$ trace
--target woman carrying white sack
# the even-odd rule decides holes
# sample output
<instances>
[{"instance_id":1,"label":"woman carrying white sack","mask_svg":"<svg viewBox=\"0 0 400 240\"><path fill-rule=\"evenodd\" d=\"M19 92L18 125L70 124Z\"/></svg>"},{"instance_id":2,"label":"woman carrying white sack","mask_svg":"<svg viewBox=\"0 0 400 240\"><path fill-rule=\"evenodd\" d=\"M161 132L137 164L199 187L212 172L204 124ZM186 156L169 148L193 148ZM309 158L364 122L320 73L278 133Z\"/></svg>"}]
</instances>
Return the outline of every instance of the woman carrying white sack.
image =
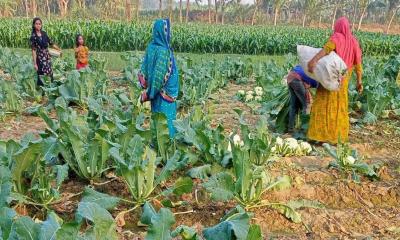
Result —
<instances>
[{"instance_id":1,"label":"woman carrying white sack","mask_svg":"<svg viewBox=\"0 0 400 240\"><path fill-rule=\"evenodd\" d=\"M308 68L309 72L313 72L319 60L333 51L340 56L347 66L348 70L341 83L339 91L330 91L320 86L317 91L311 112L308 134L308 139L315 141L325 143L337 144L339 140L346 143L348 140L350 124L349 120L348 101L348 85L354 69L356 71L357 79L357 89L360 95L363 91L362 80L362 53L358 41L352 34L349 22L347 18L343 17L336 22L333 34L322 50L308 63Z\"/></svg>"}]
</instances>

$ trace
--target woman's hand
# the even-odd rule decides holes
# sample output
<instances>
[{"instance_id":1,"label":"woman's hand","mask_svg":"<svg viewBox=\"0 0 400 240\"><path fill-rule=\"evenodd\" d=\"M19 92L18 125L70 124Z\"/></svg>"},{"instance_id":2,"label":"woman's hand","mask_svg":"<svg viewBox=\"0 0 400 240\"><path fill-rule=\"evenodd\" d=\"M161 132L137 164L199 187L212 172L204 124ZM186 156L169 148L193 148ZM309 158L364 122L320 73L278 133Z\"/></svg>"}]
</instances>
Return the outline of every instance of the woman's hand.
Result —
<instances>
[{"instance_id":1,"label":"woman's hand","mask_svg":"<svg viewBox=\"0 0 400 240\"><path fill-rule=\"evenodd\" d=\"M363 92L363 85L361 80L357 80L356 88L359 94L361 95Z\"/></svg>"},{"instance_id":2,"label":"woman's hand","mask_svg":"<svg viewBox=\"0 0 400 240\"><path fill-rule=\"evenodd\" d=\"M38 70L38 66L35 62L34 67L34 68L37 72Z\"/></svg>"},{"instance_id":3,"label":"woman's hand","mask_svg":"<svg viewBox=\"0 0 400 240\"><path fill-rule=\"evenodd\" d=\"M308 71L311 73L313 73L317 63L313 58L308 64Z\"/></svg>"}]
</instances>

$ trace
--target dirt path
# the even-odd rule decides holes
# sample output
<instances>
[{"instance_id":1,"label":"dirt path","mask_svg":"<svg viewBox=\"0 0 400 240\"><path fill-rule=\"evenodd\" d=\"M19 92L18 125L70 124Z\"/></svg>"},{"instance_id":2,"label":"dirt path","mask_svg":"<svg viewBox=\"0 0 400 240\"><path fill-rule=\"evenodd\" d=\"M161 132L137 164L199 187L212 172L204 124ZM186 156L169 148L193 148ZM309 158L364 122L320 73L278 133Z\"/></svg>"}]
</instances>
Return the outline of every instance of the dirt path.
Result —
<instances>
[{"instance_id":1,"label":"dirt path","mask_svg":"<svg viewBox=\"0 0 400 240\"><path fill-rule=\"evenodd\" d=\"M239 90L250 91L254 91L255 83L254 81L247 84L242 84L238 85L232 82L228 83L225 89L221 89L211 95L210 100L207 106L208 106L210 116L214 123L222 124L227 132L234 130L239 127L239 119L238 114L233 110L240 109L244 111L244 117L246 121L250 124L254 124L258 121L259 116L253 114L251 108L244 103L235 99L235 95Z\"/></svg>"}]
</instances>

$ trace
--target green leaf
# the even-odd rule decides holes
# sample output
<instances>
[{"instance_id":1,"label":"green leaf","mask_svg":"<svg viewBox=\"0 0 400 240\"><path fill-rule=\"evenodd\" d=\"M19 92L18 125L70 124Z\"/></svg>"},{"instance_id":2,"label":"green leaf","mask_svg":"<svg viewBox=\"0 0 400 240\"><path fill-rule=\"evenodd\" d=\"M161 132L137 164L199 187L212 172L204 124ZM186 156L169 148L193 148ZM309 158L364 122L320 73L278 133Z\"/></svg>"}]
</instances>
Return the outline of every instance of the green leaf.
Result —
<instances>
[{"instance_id":1,"label":"green leaf","mask_svg":"<svg viewBox=\"0 0 400 240\"><path fill-rule=\"evenodd\" d=\"M170 139L166 116L162 113L153 113L152 116L152 123L154 134L154 136L156 136L157 145L159 154L163 159L165 162L167 159L167 148L170 144Z\"/></svg>"},{"instance_id":2,"label":"green leaf","mask_svg":"<svg viewBox=\"0 0 400 240\"><path fill-rule=\"evenodd\" d=\"M50 212L48 215L47 220L42 223L41 225L39 237L39 240L56 240L57 231L61 228L62 221L54 212Z\"/></svg>"},{"instance_id":3,"label":"green leaf","mask_svg":"<svg viewBox=\"0 0 400 240\"><path fill-rule=\"evenodd\" d=\"M175 224L175 220L174 215L170 210L165 208L161 208L161 210L151 218L151 224L149 227L148 233L147 234L145 240L168 240L172 239L171 234L171 227Z\"/></svg>"},{"instance_id":4,"label":"green leaf","mask_svg":"<svg viewBox=\"0 0 400 240\"><path fill-rule=\"evenodd\" d=\"M56 235L56 239L59 240L74 240L78 239L78 235L80 227L80 224L79 224L75 222L70 222L72 223L67 223L62 225L60 229L57 231Z\"/></svg>"},{"instance_id":5,"label":"green leaf","mask_svg":"<svg viewBox=\"0 0 400 240\"><path fill-rule=\"evenodd\" d=\"M145 202L144 206L143 207L142 212L143 212L141 216L140 222L144 224L149 225L151 224L151 220L152 218L156 213L155 209L153 207L149 202Z\"/></svg>"},{"instance_id":6,"label":"green leaf","mask_svg":"<svg viewBox=\"0 0 400 240\"><path fill-rule=\"evenodd\" d=\"M41 155L43 155L42 159L43 158L47 163L53 163L54 161L58 156L60 151L59 150L58 144L59 144L57 139L52 137L49 137L43 140Z\"/></svg>"},{"instance_id":7,"label":"green leaf","mask_svg":"<svg viewBox=\"0 0 400 240\"><path fill-rule=\"evenodd\" d=\"M11 177L11 173L8 168L5 167L0 165L0 209L8 205L7 200L11 192L12 186Z\"/></svg>"},{"instance_id":8,"label":"green leaf","mask_svg":"<svg viewBox=\"0 0 400 240\"><path fill-rule=\"evenodd\" d=\"M0 238L4 239L8 239L8 238L10 234L13 222L13 220L17 215L13 208L4 207L2 208L0 208Z\"/></svg>"},{"instance_id":9,"label":"green leaf","mask_svg":"<svg viewBox=\"0 0 400 240\"><path fill-rule=\"evenodd\" d=\"M187 173L191 178L206 179L211 175L211 165L207 164L202 166L201 166L190 169Z\"/></svg>"},{"instance_id":10,"label":"green leaf","mask_svg":"<svg viewBox=\"0 0 400 240\"><path fill-rule=\"evenodd\" d=\"M284 175L285 176L278 177L276 181L267 186L266 190L274 189L275 190L281 190L286 189L291 187L291 180L290 176Z\"/></svg>"},{"instance_id":11,"label":"green leaf","mask_svg":"<svg viewBox=\"0 0 400 240\"><path fill-rule=\"evenodd\" d=\"M54 120L49 116L47 111L42 107L40 107L38 111L38 114L44 121L51 130L55 132L57 131L59 127L56 122L55 120Z\"/></svg>"},{"instance_id":12,"label":"green leaf","mask_svg":"<svg viewBox=\"0 0 400 240\"><path fill-rule=\"evenodd\" d=\"M30 217L24 216L16 219L12 225L11 232L9 238L9 240L17 240L21 239L26 240L39 240L40 225L34 222Z\"/></svg>"},{"instance_id":13,"label":"green leaf","mask_svg":"<svg viewBox=\"0 0 400 240\"><path fill-rule=\"evenodd\" d=\"M230 212L230 216L217 225L203 230L203 234L206 240L246 240L249 232L249 228L250 228L249 224L251 217L251 215L245 212L237 211L239 210L233 210L237 213Z\"/></svg>"},{"instance_id":14,"label":"green leaf","mask_svg":"<svg viewBox=\"0 0 400 240\"><path fill-rule=\"evenodd\" d=\"M270 206L274 209L275 209L282 214L287 218L291 220L295 223L301 223L302 221L301 216L295 209L285 204L277 203Z\"/></svg>"},{"instance_id":15,"label":"green leaf","mask_svg":"<svg viewBox=\"0 0 400 240\"><path fill-rule=\"evenodd\" d=\"M41 142L30 142L25 146L20 149L14 156L14 160L12 168L12 177L16 184L16 191L23 193L23 172L27 170L34 162L38 161L38 156L41 151L42 146Z\"/></svg>"},{"instance_id":16,"label":"green leaf","mask_svg":"<svg viewBox=\"0 0 400 240\"><path fill-rule=\"evenodd\" d=\"M246 240L262 240L262 234L261 227L258 225L253 224L253 225L250 226L248 234Z\"/></svg>"},{"instance_id":17,"label":"green leaf","mask_svg":"<svg viewBox=\"0 0 400 240\"><path fill-rule=\"evenodd\" d=\"M104 208L108 210L110 210L115 209L118 204L120 200L120 198L108 195L109 194L100 193L89 187L85 187L85 188L81 202L88 202L95 203Z\"/></svg>"},{"instance_id":18,"label":"green leaf","mask_svg":"<svg viewBox=\"0 0 400 240\"><path fill-rule=\"evenodd\" d=\"M335 159L338 159L337 153L336 153L335 149L333 149L331 145L327 144L323 144L323 145L325 149L328 153L330 155Z\"/></svg>"},{"instance_id":19,"label":"green leaf","mask_svg":"<svg viewBox=\"0 0 400 240\"><path fill-rule=\"evenodd\" d=\"M181 196L182 194L191 193L193 188L193 182L191 178L187 177L180 177L175 183L173 189L173 193L178 196Z\"/></svg>"},{"instance_id":20,"label":"green leaf","mask_svg":"<svg viewBox=\"0 0 400 240\"><path fill-rule=\"evenodd\" d=\"M179 225L171 234L171 236L175 238L176 237L180 236L182 239L183 240L195 240L199 239L197 235L197 234L196 230L190 227L182 225Z\"/></svg>"},{"instance_id":21,"label":"green leaf","mask_svg":"<svg viewBox=\"0 0 400 240\"><path fill-rule=\"evenodd\" d=\"M69 169L68 164L63 164L65 165L58 165L54 166L54 170L56 174L56 183L57 187L60 187L63 182L68 178L68 173Z\"/></svg>"},{"instance_id":22,"label":"green leaf","mask_svg":"<svg viewBox=\"0 0 400 240\"><path fill-rule=\"evenodd\" d=\"M97 204L92 202L80 202L77 210L76 217L78 221L82 218L88 220L92 224L93 228L89 230L85 233L85 236L93 236L97 239L113 240L117 238L116 229L116 225L114 219L108 211Z\"/></svg>"},{"instance_id":23,"label":"green leaf","mask_svg":"<svg viewBox=\"0 0 400 240\"><path fill-rule=\"evenodd\" d=\"M206 182L202 185L207 189L207 191L211 193L211 197L213 200L220 201L227 201L233 198L234 194L234 184L233 179L231 175L225 172L223 172L213 176Z\"/></svg>"},{"instance_id":24,"label":"green leaf","mask_svg":"<svg viewBox=\"0 0 400 240\"><path fill-rule=\"evenodd\" d=\"M157 185L164 181L170 176L172 172L179 168L181 164L180 161L182 155L180 151L177 150L173 156L167 160L166 164L165 165L156 179L155 184L156 185Z\"/></svg>"}]
</instances>

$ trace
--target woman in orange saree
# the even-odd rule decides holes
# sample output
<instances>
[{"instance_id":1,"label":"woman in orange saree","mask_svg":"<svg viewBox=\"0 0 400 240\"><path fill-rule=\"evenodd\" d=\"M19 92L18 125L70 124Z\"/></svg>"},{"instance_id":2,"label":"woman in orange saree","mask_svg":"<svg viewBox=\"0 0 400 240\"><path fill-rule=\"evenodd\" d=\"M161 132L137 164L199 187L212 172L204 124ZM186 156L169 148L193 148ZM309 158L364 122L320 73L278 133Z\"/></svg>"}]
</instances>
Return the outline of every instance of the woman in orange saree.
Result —
<instances>
[{"instance_id":1,"label":"woman in orange saree","mask_svg":"<svg viewBox=\"0 0 400 240\"><path fill-rule=\"evenodd\" d=\"M337 144L339 140L343 142L347 142L349 133L350 125L348 107L348 85L354 69L355 69L357 77L357 91L361 94L363 90L362 81L362 54L358 40L352 34L349 22L346 17L342 17L336 22L333 34L323 48L308 64L309 71L313 72L318 60L334 51L343 59L347 66L348 70L342 81L342 85L339 91L329 91L320 86L317 90L315 100L312 107L311 112L308 134L308 138L313 141Z\"/></svg>"}]
</instances>

